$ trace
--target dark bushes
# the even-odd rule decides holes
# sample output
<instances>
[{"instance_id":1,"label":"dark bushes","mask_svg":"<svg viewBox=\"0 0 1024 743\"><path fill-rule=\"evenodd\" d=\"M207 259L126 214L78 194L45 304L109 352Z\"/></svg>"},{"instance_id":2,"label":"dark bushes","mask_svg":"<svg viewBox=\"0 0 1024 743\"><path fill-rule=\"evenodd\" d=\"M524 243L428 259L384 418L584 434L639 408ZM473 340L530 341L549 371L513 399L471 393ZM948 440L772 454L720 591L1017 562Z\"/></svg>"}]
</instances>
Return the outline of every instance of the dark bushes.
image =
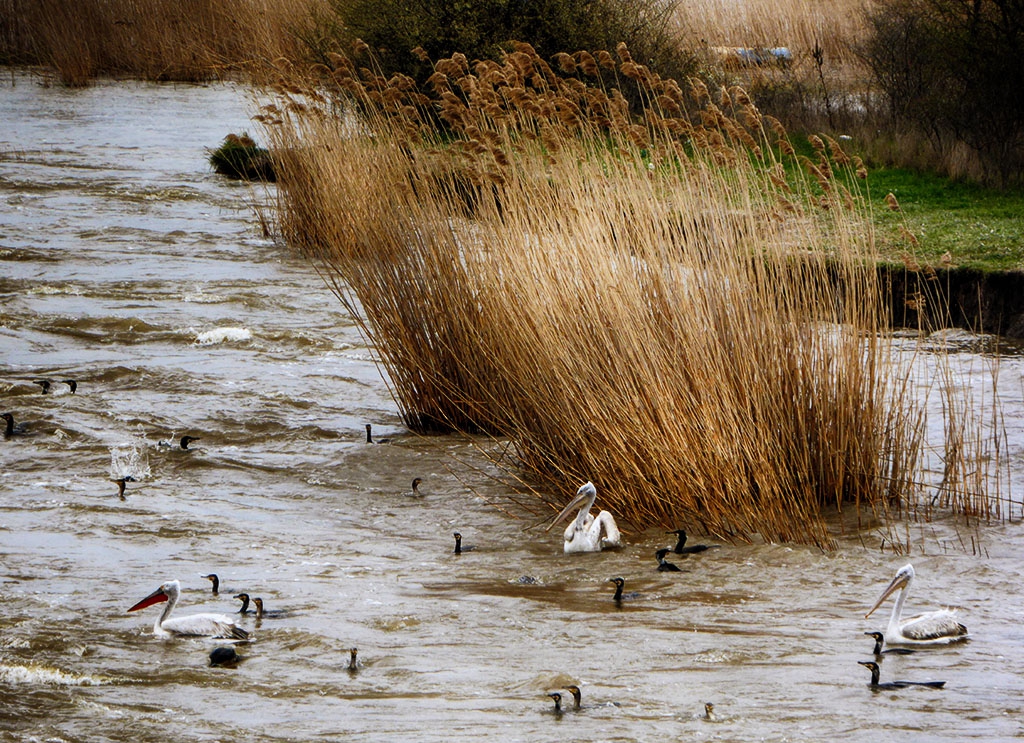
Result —
<instances>
[{"instance_id":1,"label":"dark bushes","mask_svg":"<svg viewBox=\"0 0 1024 743\"><path fill-rule=\"evenodd\" d=\"M869 15L870 34L863 46L863 57L887 100L889 117L896 132L916 131L927 139L951 174L967 174L1002 187L1021 181L1024 168L1024 51L1024 4L1017 0L898 0L878 5ZM959 167L955 159L966 151L969 163Z\"/></svg>"},{"instance_id":2,"label":"dark bushes","mask_svg":"<svg viewBox=\"0 0 1024 743\"><path fill-rule=\"evenodd\" d=\"M626 42L637 61L652 66L664 76L683 78L690 70L692 60L668 29L676 4L673 0L639 0L627 4L611 0L395 0L329 0L334 11L344 22L350 42L359 37L368 44L383 70L407 74L421 81L434 72L432 67L411 51L419 46L432 61L460 52L470 59L498 59L503 45L514 39L529 43L546 59L560 52L582 49L614 49L619 42Z\"/></svg>"}]
</instances>

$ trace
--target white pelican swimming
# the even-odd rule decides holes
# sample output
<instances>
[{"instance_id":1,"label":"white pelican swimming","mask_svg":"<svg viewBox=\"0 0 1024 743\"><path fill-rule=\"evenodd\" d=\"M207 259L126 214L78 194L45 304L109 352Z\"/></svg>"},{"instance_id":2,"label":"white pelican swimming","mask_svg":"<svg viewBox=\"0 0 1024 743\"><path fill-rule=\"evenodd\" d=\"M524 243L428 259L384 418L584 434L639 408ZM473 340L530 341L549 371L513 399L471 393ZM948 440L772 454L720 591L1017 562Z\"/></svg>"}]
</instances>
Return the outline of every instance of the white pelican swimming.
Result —
<instances>
[{"instance_id":1,"label":"white pelican swimming","mask_svg":"<svg viewBox=\"0 0 1024 743\"><path fill-rule=\"evenodd\" d=\"M140 610L160 602L168 603L154 625L154 634L160 636L206 636L239 640L246 640L249 636L247 632L236 624L230 617L222 614L202 613L173 619L169 618L178 600L180 593L180 583L176 579L165 583L154 592L131 607L128 612Z\"/></svg>"},{"instance_id":2,"label":"white pelican swimming","mask_svg":"<svg viewBox=\"0 0 1024 743\"><path fill-rule=\"evenodd\" d=\"M900 593L896 600L884 637L886 644L937 644L953 642L965 638L968 633L966 626L956 621L955 609L944 609L927 613L906 619L902 619L903 606L915 574L914 568L910 563L901 568L865 617L869 617L883 602L889 596L898 589Z\"/></svg>"},{"instance_id":3,"label":"white pelican swimming","mask_svg":"<svg viewBox=\"0 0 1024 743\"><path fill-rule=\"evenodd\" d=\"M547 529L548 530L561 521L563 517L579 506L579 512L575 519L564 531L564 553L589 552L598 552L608 547L619 547L621 542L619 530L611 513L601 509L595 519L589 512L596 498L596 487L589 481L579 488L575 497L552 522Z\"/></svg>"}]
</instances>

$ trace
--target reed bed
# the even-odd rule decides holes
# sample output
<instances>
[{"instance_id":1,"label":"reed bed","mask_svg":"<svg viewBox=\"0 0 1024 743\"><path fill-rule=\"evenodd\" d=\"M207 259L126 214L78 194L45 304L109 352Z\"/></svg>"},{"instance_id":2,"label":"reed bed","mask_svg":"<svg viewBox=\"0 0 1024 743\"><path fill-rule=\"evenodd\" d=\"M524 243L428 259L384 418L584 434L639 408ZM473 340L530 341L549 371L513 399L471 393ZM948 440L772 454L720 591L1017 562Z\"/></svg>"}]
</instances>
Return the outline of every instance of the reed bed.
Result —
<instances>
[{"instance_id":1,"label":"reed bed","mask_svg":"<svg viewBox=\"0 0 1024 743\"><path fill-rule=\"evenodd\" d=\"M9 20L3 26L3 55L9 62L43 64L53 68L65 85L82 86L99 75L128 75L147 79L197 82L243 74L259 80L264 70L272 69L270 62L283 55L293 57L305 52L300 38L311 29L312 13L324 5L318 0L235 0L230 3L201 0L0 0L0 8Z\"/></svg>"},{"instance_id":2,"label":"reed bed","mask_svg":"<svg viewBox=\"0 0 1024 743\"><path fill-rule=\"evenodd\" d=\"M634 526L688 524L723 538L807 542L827 549L834 543L825 514L852 507L869 519L886 517L918 499L925 411L913 396L909 365L885 338L871 233L855 186L866 171L832 139L812 138L814 157L797 156L780 123L762 114L740 87L710 91L701 82L665 80L630 57L629 51L559 54L549 64L524 43L499 62L470 62L461 55L437 61L429 90L419 90L408 77L382 75L369 60L337 56L313 69L314 82L283 81L260 117L276 155L282 236L311 258L373 342L408 426L483 431L510 439L520 467L539 488L563 491L589 478L598 485L600 503ZM951 509L968 507L956 490L949 491ZM621 87L644 104L632 111Z\"/></svg>"}]
</instances>

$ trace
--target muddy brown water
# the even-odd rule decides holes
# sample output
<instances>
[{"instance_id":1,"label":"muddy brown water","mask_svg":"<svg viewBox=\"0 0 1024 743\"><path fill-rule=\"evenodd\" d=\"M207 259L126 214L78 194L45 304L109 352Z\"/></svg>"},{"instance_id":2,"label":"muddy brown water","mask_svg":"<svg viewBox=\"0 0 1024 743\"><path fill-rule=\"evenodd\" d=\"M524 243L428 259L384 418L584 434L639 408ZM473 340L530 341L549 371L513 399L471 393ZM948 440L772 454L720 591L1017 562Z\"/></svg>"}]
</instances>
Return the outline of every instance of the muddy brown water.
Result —
<instances>
[{"instance_id":1,"label":"muddy brown water","mask_svg":"<svg viewBox=\"0 0 1024 743\"><path fill-rule=\"evenodd\" d=\"M507 487L474 471L487 444L452 436L422 438L406 433L365 341L310 267L260 235L250 204L270 196L211 174L204 157L230 131L252 130L248 97L242 88L100 83L83 91L46 87L30 76L13 75L0 86L0 405L27 425L27 435L0 441L0 739L18 741L360 740L629 741L1010 740L1024 738L1024 549L1018 497L1011 521L968 532L943 520L913 527L918 578L907 610L959 605L971 641L885 660L882 679L947 680L946 688L872 693L860 661L870 659L868 631L884 626L890 604L866 621L863 615L905 558L880 551L875 531L847 531L832 554L789 544L730 545L676 561L681 573L657 573L652 553L672 540L658 531L628 533L621 551L565 557L557 529L546 534L492 506L508 496ZM212 641L153 637L156 608L128 615L127 608L172 577L183 583L178 613L237 610L236 591L258 596L284 616L240 620L254 635L236 669L207 666ZM1010 470L1021 468L1022 359L1009 354L1000 361ZM583 688L584 710L555 715L548 694L574 682ZM984 350L968 337L961 357L985 378ZM608 579L618 575L639 595L616 607ZM159 444L186 434L200 437L189 452ZM367 421L392 444L367 446L362 429ZM121 502L111 477L135 476ZM475 551L452 555L455 529ZM359 647L360 668L348 672L349 647ZM405 495L416 476L423 478L422 498ZM44 397L34 380L55 379L54 391ZM714 702L718 721L703 720L703 703ZM971 555L970 536L982 536L983 555ZM218 597L201 575L221 576ZM72 395L62 379L78 380Z\"/></svg>"}]
</instances>

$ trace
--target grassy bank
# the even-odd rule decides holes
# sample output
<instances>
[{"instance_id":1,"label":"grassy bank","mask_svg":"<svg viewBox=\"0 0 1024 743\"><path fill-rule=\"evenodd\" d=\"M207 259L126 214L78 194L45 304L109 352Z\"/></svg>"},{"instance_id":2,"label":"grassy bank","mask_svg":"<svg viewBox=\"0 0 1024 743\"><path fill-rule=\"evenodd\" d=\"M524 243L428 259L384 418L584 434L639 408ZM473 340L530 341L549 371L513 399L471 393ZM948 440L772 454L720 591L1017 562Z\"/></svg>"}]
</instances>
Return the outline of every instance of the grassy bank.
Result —
<instances>
[{"instance_id":1,"label":"grassy bank","mask_svg":"<svg viewBox=\"0 0 1024 743\"><path fill-rule=\"evenodd\" d=\"M1024 190L995 190L969 183L952 181L934 174L891 168L873 168L869 177L880 258L898 263L904 253L912 253L918 261L932 266L967 267L987 271L1024 269ZM885 197L889 192L896 196L901 211L895 212L886 207ZM915 237L916 245L906 235L907 230Z\"/></svg>"}]
</instances>

